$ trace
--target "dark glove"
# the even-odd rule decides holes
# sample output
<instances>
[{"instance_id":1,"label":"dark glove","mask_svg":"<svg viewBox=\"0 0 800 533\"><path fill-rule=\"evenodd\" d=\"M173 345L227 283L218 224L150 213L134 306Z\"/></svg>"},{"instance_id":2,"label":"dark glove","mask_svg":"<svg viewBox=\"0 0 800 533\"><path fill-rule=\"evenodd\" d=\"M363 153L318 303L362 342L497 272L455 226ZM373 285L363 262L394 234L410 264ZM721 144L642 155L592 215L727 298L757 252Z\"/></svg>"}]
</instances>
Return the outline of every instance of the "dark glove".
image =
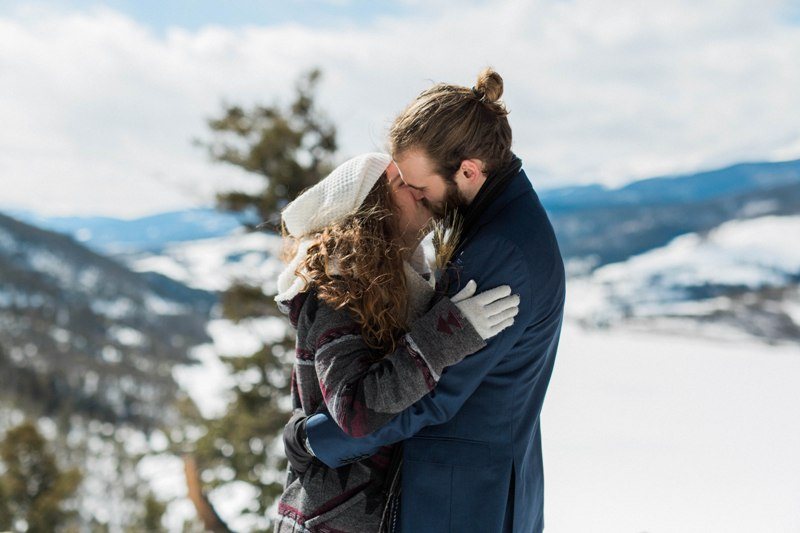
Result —
<instances>
[{"instance_id":1,"label":"dark glove","mask_svg":"<svg viewBox=\"0 0 800 533\"><path fill-rule=\"evenodd\" d=\"M289 420L284 429L283 438L286 455L292 468L299 473L304 473L315 457L305 446L306 436L306 430L305 426L308 418L302 412L298 412Z\"/></svg>"}]
</instances>

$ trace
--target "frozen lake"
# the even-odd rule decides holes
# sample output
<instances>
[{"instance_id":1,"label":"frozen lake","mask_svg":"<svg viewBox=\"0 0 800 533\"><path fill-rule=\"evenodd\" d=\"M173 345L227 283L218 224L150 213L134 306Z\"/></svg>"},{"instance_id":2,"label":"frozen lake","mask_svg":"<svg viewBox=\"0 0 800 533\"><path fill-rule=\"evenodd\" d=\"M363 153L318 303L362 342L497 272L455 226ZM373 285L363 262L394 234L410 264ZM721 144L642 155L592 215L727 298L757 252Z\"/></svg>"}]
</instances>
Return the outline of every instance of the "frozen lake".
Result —
<instances>
[{"instance_id":1,"label":"frozen lake","mask_svg":"<svg viewBox=\"0 0 800 533\"><path fill-rule=\"evenodd\" d=\"M754 341L723 342L686 337L640 333L618 328L610 331L585 331L571 322L565 324L556 364L542 416L545 475L545 526L547 532L682 532L800 532L800 348L793 346L770 346Z\"/></svg>"}]
</instances>

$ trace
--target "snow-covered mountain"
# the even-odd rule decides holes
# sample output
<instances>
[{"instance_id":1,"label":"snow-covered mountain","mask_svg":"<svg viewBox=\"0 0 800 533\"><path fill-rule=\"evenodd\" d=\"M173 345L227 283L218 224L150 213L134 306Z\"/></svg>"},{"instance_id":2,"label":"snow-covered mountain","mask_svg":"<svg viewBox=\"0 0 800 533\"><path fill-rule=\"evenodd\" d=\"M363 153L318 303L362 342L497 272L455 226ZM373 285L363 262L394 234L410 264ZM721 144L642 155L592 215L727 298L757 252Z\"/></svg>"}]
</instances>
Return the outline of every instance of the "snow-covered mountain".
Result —
<instances>
[{"instance_id":1,"label":"snow-covered mountain","mask_svg":"<svg viewBox=\"0 0 800 533\"><path fill-rule=\"evenodd\" d=\"M636 324L645 329L670 329L719 334L726 337L752 335L772 341L800 341L800 216L768 216L750 219L729 221L708 232L685 234L674 239L667 245L597 269L589 275L570 279L574 301L571 309L574 317L587 326L608 326L621 323Z\"/></svg>"},{"instance_id":2,"label":"snow-covered mountain","mask_svg":"<svg viewBox=\"0 0 800 533\"><path fill-rule=\"evenodd\" d=\"M170 412L163 407L177 392L171 378L171 365L188 361L187 353L190 347L206 340L205 323L215 296L205 291L190 289L164 276L135 274L118 262L90 251L67 236L33 227L0 214L0 323L0 352L5 366L14 369L13 375L3 371L3 379L11 378L4 391L30 390L25 381L50 383L58 392L56 402L69 400L77 411L84 410L98 417L116 420L138 420L144 425L163 420ZM43 406L46 415L51 408Z\"/></svg>"},{"instance_id":3,"label":"snow-covered mountain","mask_svg":"<svg viewBox=\"0 0 800 533\"><path fill-rule=\"evenodd\" d=\"M624 260L628 257L665 244L675 237L688 232L706 231L728 220L773 214L784 215L800 212L800 160L793 161L744 163L718 169L682 175L656 177L634 182L618 188L591 185L540 190L539 194L552 219L564 255L569 258L579 257L590 258L591 264L597 265ZM226 236L240 228L243 222L254 224L260 222L251 214L236 214L218 211L212 208L197 208L130 219L118 219L106 217L52 217L21 210L4 210L16 218L36 226L67 234L94 250L109 255L145 253L159 253L169 244ZM536 187L536 174L529 176Z\"/></svg>"},{"instance_id":4,"label":"snow-covered mountain","mask_svg":"<svg viewBox=\"0 0 800 533\"><path fill-rule=\"evenodd\" d=\"M607 263L623 261L630 257L664 245L681 234L708 231L730 220L753 218L768 215L791 215L800 213L800 161L738 165L714 171L684 176L655 178L636 182L618 189L607 189L597 186L560 189L541 192L541 199L551 218L563 255L569 259L581 258L584 271Z\"/></svg>"},{"instance_id":5,"label":"snow-covered mountain","mask_svg":"<svg viewBox=\"0 0 800 533\"><path fill-rule=\"evenodd\" d=\"M597 184L549 189L541 192L540 196L543 202L551 210L582 209L588 207L608 207L626 205L685 204L701 202L721 197L739 195L800 184L800 159L791 161L741 163L718 169L687 174L655 177L636 181L615 189Z\"/></svg>"},{"instance_id":6,"label":"snow-covered mountain","mask_svg":"<svg viewBox=\"0 0 800 533\"><path fill-rule=\"evenodd\" d=\"M190 287L211 291L223 291L235 281L258 285L267 284L264 288L267 292L273 292L275 281L282 267L280 256L282 246L280 237L272 233L235 231L225 236L170 243L157 253L146 252L118 255L132 270L139 272L153 272L165 275Z\"/></svg>"},{"instance_id":7,"label":"snow-covered mountain","mask_svg":"<svg viewBox=\"0 0 800 533\"><path fill-rule=\"evenodd\" d=\"M17 219L42 228L69 235L93 250L109 255L147 251L158 251L168 243L190 241L226 235L241 227L243 222L250 221L251 216L221 212L211 208L197 208L163 213L132 219L120 219L109 217L76 216L68 217L58 217L44 216L25 210L6 210L7 213Z\"/></svg>"},{"instance_id":8,"label":"snow-covered mountain","mask_svg":"<svg viewBox=\"0 0 800 533\"><path fill-rule=\"evenodd\" d=\"M185 395L172 376L177 369L197 366L191 355L193 347L210 340L206 327L210 311L217 299L216 294L186 286L156 273L139 274L112 259L91 251L67 236L38 228L0 214L0 440L8 429L27 419L36 420L40 431L47 439L61 465L78 469L85 475L73 503L86 529L121 531L138 518L154 489L136 473L139 456L165 448L166 438L157 427L170 427L182 419L180 401Z\"/></svg>"}]
</instances>

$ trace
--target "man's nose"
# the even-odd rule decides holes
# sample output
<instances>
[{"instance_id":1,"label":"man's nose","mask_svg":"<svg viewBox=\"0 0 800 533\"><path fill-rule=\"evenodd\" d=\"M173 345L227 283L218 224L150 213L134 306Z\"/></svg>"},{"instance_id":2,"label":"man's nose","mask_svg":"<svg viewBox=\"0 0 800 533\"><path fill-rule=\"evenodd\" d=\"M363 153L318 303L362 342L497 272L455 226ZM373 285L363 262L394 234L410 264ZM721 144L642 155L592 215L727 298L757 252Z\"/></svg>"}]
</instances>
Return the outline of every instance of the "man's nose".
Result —
<instances>
[{"instance_id":1,"label":"man's nose","mask_svg":"<svg viewBox=\"0 0 800 533\"><path fill-rule=\"evenodd\" d=\"M416 189L411 189L411 192L413 196L416 201L419 201L425 198L425 196L423 192Z\"/></svg>"}]
</instances>

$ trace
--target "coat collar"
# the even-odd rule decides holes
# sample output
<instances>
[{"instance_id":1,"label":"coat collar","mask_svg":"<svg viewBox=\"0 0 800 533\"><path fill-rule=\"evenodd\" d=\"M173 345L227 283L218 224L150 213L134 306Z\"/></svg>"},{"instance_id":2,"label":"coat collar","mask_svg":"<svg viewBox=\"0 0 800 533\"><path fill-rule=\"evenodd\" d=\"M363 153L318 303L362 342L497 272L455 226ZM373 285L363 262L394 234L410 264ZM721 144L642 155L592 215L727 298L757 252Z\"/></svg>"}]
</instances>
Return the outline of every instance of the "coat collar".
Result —
<instances>
[{"instance_id":1,"label":"coat collar","mask_svg":"<svg viewBox=\"0 0 800 533\"><path fill-rule=\"evenodd\" d=\"M533 191L533 187L524 170L520 169L518 173L512 177L510 182L506 188L485 210L480 216L477 223L474 228L469 234L464 236L464 241L468 241L480 228L495 218L506 206L519 197Z\"/></svg>"}]
</instances>

